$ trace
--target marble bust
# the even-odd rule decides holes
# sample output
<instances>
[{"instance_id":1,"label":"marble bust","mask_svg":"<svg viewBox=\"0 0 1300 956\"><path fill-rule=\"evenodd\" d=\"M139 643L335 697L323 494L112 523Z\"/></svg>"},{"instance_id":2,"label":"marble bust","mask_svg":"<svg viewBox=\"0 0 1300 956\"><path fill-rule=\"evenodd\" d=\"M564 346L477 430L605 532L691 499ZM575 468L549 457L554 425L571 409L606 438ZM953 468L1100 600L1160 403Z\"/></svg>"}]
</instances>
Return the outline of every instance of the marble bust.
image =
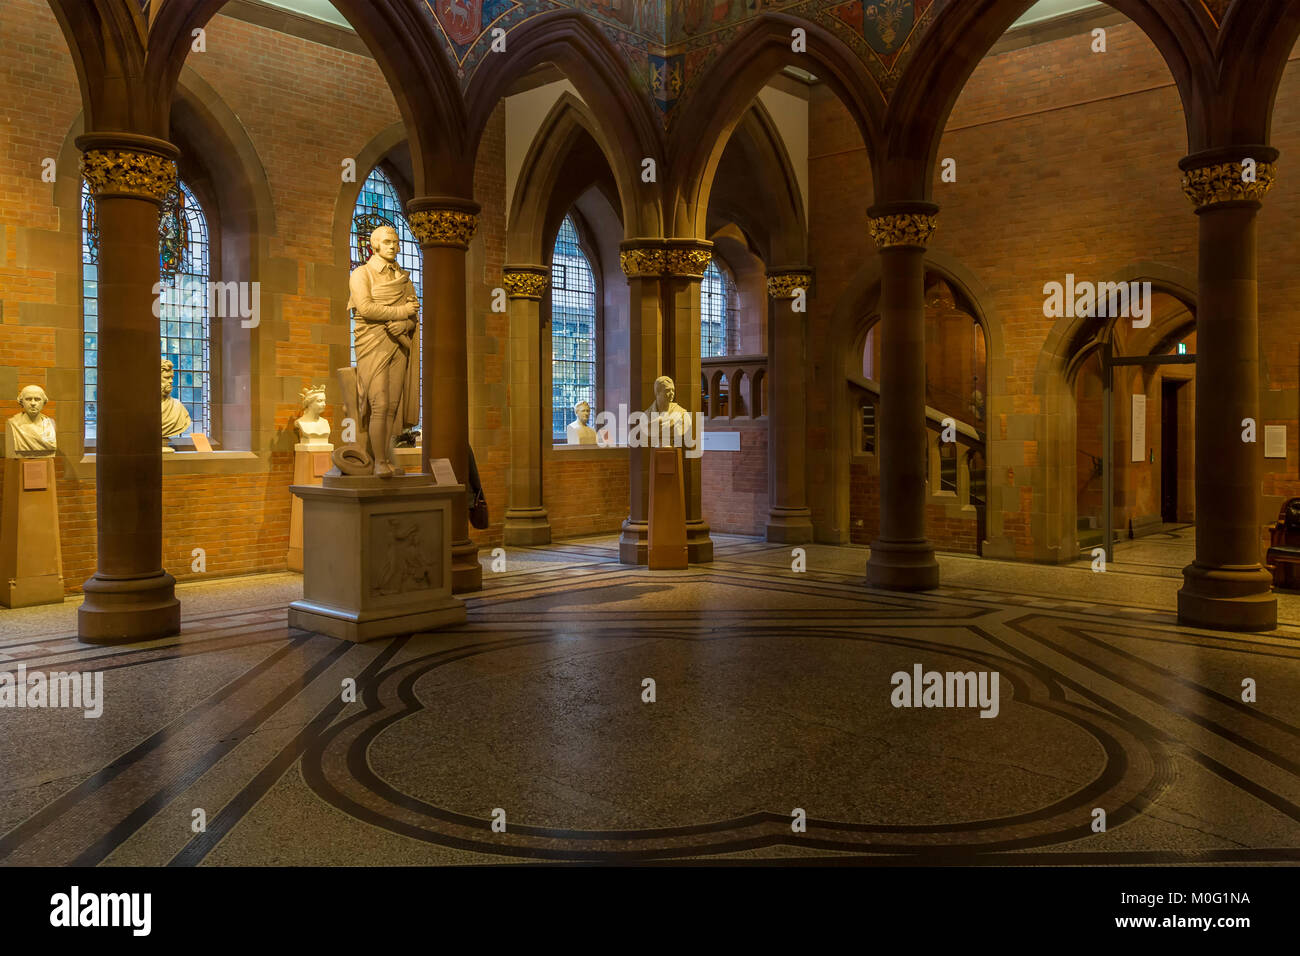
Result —
<instances>
[{"instance_id":1,"label":"marble bust","mask_svg":"<svg viewBox=\"0 0 1300 956\"><path fill-rule=\"evenodd\" d=\"M161 404L162 438L166 439L181 434L191 427L192 422L186 407L178 400L171 397L174 377L174 367L169 359L161 359ZM175 451L171 447L164 446L163 452Z\"/></svg>"},{"instance_id":2,"label":"marble bust","mask_svg":"<svg viewBox=\"0 0 1300 956\"><path fill-rule=\"evenodd\" d=\"M585 401L581 401L574 406L575 420L569 423L566 428L567 445L588 445L597 443L597 436L595 431L588 423L591 412L591 405Z\"/></svg>"},{"instance_id":3,"label":"marble bust","mask_svg":"<svg viewBox=\"0 0 1300 956\"><path fill-rule=\"evenodd\" d=\"M656 379L653 385L655 393L655 401L646 411L651 428L657 427L661 428L661 444L666 445L673 444L673 434L684 434L690 430L689 411L674 401L675 393L675 384L670 376L662 375Z\"/></svg>"},{"instance_id":4,"label":"marble bust","mask_svg":"<svg viewBox=\"0 0 1300 956\"><path fill-rule=\"evenodd\" d=\"M21 390L17 400L22 411L8 420L6 434L6 454L11 457L52 457L56 449L55 421L42 413L49 398L40 386L30 384Z\"/></svg>"},{"instance_id":5,"label":"marble bust","mask_svg":"<svg viewBox=\"0 0 1300 956\"><path fill-rule=\"evenodd\" d=\"M300 443L311 446L328 446L331 428L329 422L321 416L326 404L326 387L321 385L304 387L300 394L302 414L294 423L300 437Z\"/></svg>"}]
</instances>

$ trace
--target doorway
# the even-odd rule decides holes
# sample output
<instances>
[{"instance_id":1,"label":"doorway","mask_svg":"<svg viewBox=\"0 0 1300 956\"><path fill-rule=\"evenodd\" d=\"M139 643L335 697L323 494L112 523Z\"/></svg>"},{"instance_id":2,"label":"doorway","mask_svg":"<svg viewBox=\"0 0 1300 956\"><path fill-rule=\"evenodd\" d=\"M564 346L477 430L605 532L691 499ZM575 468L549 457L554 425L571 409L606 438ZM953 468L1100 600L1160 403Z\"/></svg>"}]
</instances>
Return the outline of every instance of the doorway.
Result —
<instances>
[{"instance_id":1,"label":"doorway","mask_svg":"<svg viewBox=\"0 0 1300 956\"><path fill-rule=\"evenodd\" d=\"M1166 523L1177 523L1179 514L1179 493L1179 391L1184 383L1166 379L1162 381L1161 404L1161 520Z\"/></svg>"}]
</instances>

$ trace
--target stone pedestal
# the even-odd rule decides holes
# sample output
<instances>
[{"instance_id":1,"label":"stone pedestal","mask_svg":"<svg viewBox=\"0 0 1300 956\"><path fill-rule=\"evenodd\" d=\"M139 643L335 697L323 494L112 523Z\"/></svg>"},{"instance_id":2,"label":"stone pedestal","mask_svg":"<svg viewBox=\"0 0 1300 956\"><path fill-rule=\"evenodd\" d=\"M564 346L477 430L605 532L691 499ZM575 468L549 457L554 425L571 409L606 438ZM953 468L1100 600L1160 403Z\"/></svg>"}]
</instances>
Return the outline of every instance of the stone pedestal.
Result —
<instances>
[{"instance_id":1,"label":"stone pedestal","mask_svg":"<svg viewBox=\"0 0 1300 956\"><path fill-rule=\"evenodd\" d=\"M650 477L647 564L650 569L686 569L688 565L687 516L681 450L674 448L650 448Z\"/></svg>"},{"instance_id":2,"label":"stone pedestal","mask_svg":"<svg viewBox=\"0 0 1300 956\"><path fill-rule=\"evenodd\" d=\"M290 490L302 499L304 511L304 598L289 605L288 625L356 642L437 629L466 621L464 604L452 595L452 516L465 491L464 485L435 485L431 476L420 474L383 478L325 475L320 486L296 485Z\"/></svg>"},{"instance_id":3,"label":"stone pedestal","mask_svg":"<svg viewBox=\"0 0 1300 956\"><path fill-rule=\"evenodd\" d=\"M0 605L11 608L62 602L64 597L54 457L35 458L10 457L4 460L5 474L3 512L0 522Z\"/></svg>"},{"instance_id":4,"label":"stone pedestal","mask_svg":"<svg viewBox=\"0 0 1300 956\"><path fill-rule=\"evenodd\" d=\"M330 454L334 447L331 443L312 444L298 443L294 445L295 457L293 486L320 485L322 476L331 468ZM292 495L290 538L286 561L288 570L301 572L303 568L303 509L301 500L296 494Z\"/></svg>"}]
</instances>

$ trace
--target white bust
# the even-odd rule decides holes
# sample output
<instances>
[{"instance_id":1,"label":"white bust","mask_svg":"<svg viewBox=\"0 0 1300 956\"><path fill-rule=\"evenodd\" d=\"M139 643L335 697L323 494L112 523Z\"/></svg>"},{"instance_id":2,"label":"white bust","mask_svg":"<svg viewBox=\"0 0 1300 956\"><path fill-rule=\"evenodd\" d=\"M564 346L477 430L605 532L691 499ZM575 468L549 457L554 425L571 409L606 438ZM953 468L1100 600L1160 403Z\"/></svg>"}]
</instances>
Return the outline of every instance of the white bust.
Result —
<instances>
[{"instance_id":1,"label":"white bust","mask_svg":"<svg viewBox=\"0 0 1300 956\"><path fill-rule=\"evenodd\" d=\"M56 449L55 421L42 413L49 398L40 386L28 385L21 390L17 400L21 411L6 422L6 456L28 458L52 457Z\"/></svg>"},{"instance_id":2,"label":"white bust","mask_svg":"<svg viewBox=\"0 0 1300 956\"><path fill-rule=\"evenodd\" d=\"M690 413L682 406L675 402L675 384L670 376L662 375L654 381L655 402L646 411L652 427L661 428L665 444L670 444L675 440L674 435L689 431L690 425L687 419Z\"/></svg>"},{"instance_id":3,"label":"white bust","mask_svg":"<svg viewBox=\"0 0 1300 956\"><path fill-rule=\"evenodd\" d=\"M174 367L170 360L161 359L161 403L162 437L164 439L181 434L191 427L192 422L186 407L178 400L171 397L174 378ZM168 446L164 445L163 452L174 451Z\"/></svg>"},{"instance_id":4,"label":"white bust","mask_svg":"<svg viewBox=\"0 0 1300 956\"><path fill-rule=\"evenodd\" d=\"M301 443L311 446L328 446L331 429L330 423L321 416L326 404L326 386L305 386L300 395L302 414L294 423L299 434Z\"/></svg>"},{"instance_id":5,"label":"white bust","mask_svg":"<svg viewBox=\"0 0 1300 956\"><path fill-rule=\"evenodd\" d=\"M588 425L592 407L585 400L576 404L574 408L575 420L568 424L566 428L567 445L592 445L597 444L597 436L595 430Z\"/></svg>"}]
</instances>

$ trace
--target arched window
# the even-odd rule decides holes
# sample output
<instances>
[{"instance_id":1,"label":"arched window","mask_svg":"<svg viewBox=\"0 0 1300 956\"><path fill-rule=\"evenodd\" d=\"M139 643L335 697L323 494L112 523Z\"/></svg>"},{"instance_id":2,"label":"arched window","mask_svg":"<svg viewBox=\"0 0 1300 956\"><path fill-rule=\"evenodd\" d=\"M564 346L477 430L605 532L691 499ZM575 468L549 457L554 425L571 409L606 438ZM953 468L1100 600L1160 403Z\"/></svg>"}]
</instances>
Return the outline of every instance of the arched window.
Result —
<instances>
[{"instance_id":1,"label":"arched window","mask_svg":"<svg viewBox=\"0 0 1300 956\"><path fill-rule=\"evenodd\" d=\"M375 166L364 181L354 208L350 233L351 267L355 269L369 260L372 254L369 244L370 234L377 228L384 225L394 228L398 234L399 244L397 260L400 267L409 273L417 295L422 303L422 251L405 215L400 197L391 180L379 166ZM427 324L427 318L422 312L419 317L421 337ZM351 346L351 363L356 364L355 342ZM350 322L350 341L354 323ZM421 414L422 418L422 385L421 381Z\"/></svg>"},{"instance_id":2,"label":"arched window","mask_svg":"<svg viewBox=\"0 0 1300 956\"><path fill-rule=\"evenodd\" d=\"M738 345L737 322L737 296L735 283L728 270L714 258L706 268L701 285L701 357L705 358L736 354Z\"/></svg>"},{"instance_id":3,"label":"arched window","mask_svg":"<svg viewBox=\"0 0 1300 956\"><path fill-rule=\"evenodd\" d=\"M566 442L566 426L572 418L574 406L580 401L586 401L596 408L596 324L595 279L589 262L579 245L579 237L571 217L566 215L557 236L552 257L550 286L552 339L552 432L555 443Z\"/></svg>"},{"instance_id":4,"label":"arched window","mask_svg":"<svg viewBox=\"0 0 1300 956\"><path fill-rule=\"evenodd\" d=\"M159 225L160 290L159 294L160 358L170 359L175 369L172 397L182 402L192 418L192 427L185 433L211 434L210 322L210 237L205 214L189 187L180 181L163 202ZM82 211L84 413L86 439L91 442L96 437L97 419L98 314L98 280L99 236L93 197L87 184L83 180L81 197Z\"/></svg>"}]
</instances>

